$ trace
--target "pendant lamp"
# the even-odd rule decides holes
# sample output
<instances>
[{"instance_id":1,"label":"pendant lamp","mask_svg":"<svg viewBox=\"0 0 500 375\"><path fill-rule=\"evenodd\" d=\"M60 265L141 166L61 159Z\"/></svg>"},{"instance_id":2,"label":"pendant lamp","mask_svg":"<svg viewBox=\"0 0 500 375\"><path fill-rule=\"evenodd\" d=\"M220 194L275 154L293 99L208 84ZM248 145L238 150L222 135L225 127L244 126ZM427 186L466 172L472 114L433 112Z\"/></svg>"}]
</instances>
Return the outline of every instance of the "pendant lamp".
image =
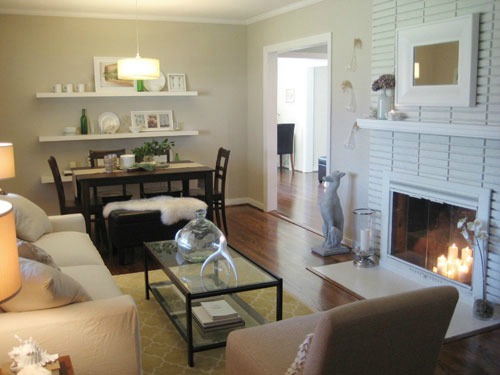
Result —
<instances>
[{"instance_id":1,"label":"pendant lamp","mask_svg":"<svg viewBox=\"0 0 500 375\"><path fill-rule=\"evenodd\" d=\"M126 58L118 60L118 78L124 80L147 80L158 79L160 76L160 68L158 59L146 58L141 58L139 52L138 18L138 14L137 10L138 6L136 1L136 37L137 53L135 58Z\"/></svg>"}]
</instances>

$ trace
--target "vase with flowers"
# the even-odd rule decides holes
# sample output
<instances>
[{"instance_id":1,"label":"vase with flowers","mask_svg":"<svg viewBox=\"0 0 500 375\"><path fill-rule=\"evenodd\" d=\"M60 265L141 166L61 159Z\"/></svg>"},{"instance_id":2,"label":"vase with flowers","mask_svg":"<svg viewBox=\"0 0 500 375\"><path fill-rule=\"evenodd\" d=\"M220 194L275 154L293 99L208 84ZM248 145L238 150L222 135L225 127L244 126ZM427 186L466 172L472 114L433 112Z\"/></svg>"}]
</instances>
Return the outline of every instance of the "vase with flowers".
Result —
<instances>
[{"instance_id":1,"label":"vase with flowers","mask_svg":"<svg viewBox=\"0 0 500 375\"><path fill-rule=\"evenodd\" d=\"M377 119L383 120L387 120L387 113L394 108L394 98L395 76L392 74L383 74L376 80L372 84L372 90L376 92L381 91L378 99L377 112Z\"/></svg>"},{"instance_id":2,"label":"vase with flowers","mask_svg":"<svg viewBox=\"0 0 500 375\"><path fill-rule=\"evenodd\" d=\"M461 232L461 233L464 238L475 251L474 258L477 252L478 253L481 266L482 278L483 285L482 298L475 299L473 307L473 316L482 320L487 320L493 317L494 311L494 304L487 300L486 291L486 264L487 256L483 253L484 249L484 241L486 241L488 237L488 233L482 229L482 222L477 219L471 222L467 218L463 218L457 223L457 227Z\"/></svg>"}]
</instances>

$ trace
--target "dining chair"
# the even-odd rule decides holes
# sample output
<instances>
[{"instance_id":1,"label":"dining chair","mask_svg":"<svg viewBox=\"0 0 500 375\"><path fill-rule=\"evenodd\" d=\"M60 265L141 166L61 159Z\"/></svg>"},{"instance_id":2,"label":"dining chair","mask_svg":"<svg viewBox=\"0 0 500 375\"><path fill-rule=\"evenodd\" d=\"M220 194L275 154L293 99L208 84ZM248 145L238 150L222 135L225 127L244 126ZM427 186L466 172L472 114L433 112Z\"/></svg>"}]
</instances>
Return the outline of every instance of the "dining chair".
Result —
<instances>
[{"instance_id":1,"label":"dining chair","mask_svg":"<svg viewBox=\"0 0 500 375\"><path fill-rule=\"evenodd\" d=\"M79 201L75 199L70 200L66 198L63 182L57 162L54 156L50 156L48 160L56 188L61 216L62 215L80 213L82 213L82 208ZM93 217L92 221L96 228L96 237L97 241L102 240L105 244L107 241L107 236L104 218L102 216L102 204L98 204L96 201L91 204L91 214Z\"/></svg>"},{"instance_id":2,"label":"dining chair","mask_svg":"<svg viewBox=\"0 0 500 375\"><path fill-rule=\"evenodd\" d=\"M225 200L226 181L230 150L220 147L217 154L214 177L213 190L212 208L215 214L216 221L219 228L222 228L221 223L221 218L225 234L228 235L228 231L226 219ZM203 199L204 193L199 189L193 189L189 191L189 196L194 196Z\"/></svg>"},{"instance_id":3,"label":"dining chair","mask_svg":"<svg viewBox=\"0 0 500 375\"><path fill-rule=\"evenodd\" d=\"M280 170L282 167L282 159L283 155L289 154L290 156L291 170L294 171L294 131L295 123L283 123L277 125L277 153L280 157Z\"/></svg>"},{"instance_id":4,"label":"dining chair","mask_svg":"<svg viewBox=\"0 0 500 375\"><path fill-rule=\"evenodd\" d=\"M167 195L177 197L182 197L182 187L175 186L176 184L171 181L167 181L166 183L162 182L163 183L148 183L150 184L142 183L139 184L140 196L142 198L151 198L156 196ZM170 152L166 152L167 159L167 163L171 163Z\"/></svg>"},{"instance_id":5,"label":"dining chair","mask_svg":"<svg viewBox=\"0 0 500 375\"><path fill-rule=\"evenodd\" d=\"M128 193L126 189L126 185L122 183L121 187L121 191L115 190L93 188L94 199L102 201L103 205L110 202L130 200L133 195ZM115 154L118 158L126 153L126 149L118 149L114 150L89 150L89 160L91 168L101 167L104 163L104 156L111 154Z\"/></svg>"}]
</instances>

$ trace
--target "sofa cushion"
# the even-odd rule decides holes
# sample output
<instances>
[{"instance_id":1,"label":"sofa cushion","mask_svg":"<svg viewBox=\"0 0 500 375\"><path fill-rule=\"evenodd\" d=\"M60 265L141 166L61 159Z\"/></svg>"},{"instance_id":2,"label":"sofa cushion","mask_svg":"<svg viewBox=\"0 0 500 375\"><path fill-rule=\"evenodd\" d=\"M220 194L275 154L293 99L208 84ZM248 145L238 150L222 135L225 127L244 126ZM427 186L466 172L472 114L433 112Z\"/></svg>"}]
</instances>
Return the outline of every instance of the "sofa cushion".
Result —
<instances>
[{"instance_id":1,"label":"sofa cushion","mask_svg":"<svg viewBox=\"0 0 500 375\"><path fill-rule=\"evenodd\" d=\"M43 249L52 256L56 264L60 267L78 265L103 265L104 263L98 251L93 244L89 236L85 233L69 231L63 232L55 232L46 234L33 244Z\"/></svg>"},{"instance_id":2,"label":"sofa cushion","mask_svg":"<svg viewBox=\"0 0 500 375\"><path fill-rule=\"evenodd\" d=\"M15 216L15 220L17 237L23 240L32 242L37 240L44 234L52 231L52 226L46 213L38 206L29 200L19 195L10 193L6 195L0 195L0 200L4 200L9 202L13 205Z\"/></svg>"},{"instance_id":3,"label":"sofa cushion","mask_svg":"<svg viewBox=\"0 0 500 375\"><path fill-rule=\"evenodd\" d=\"M61 267L62 272L70 276L84 286L87 292L93 300L112 298L123 294L116 285L112 276L106 266L102 265L79 265L75 266Z\"/></svg>"},{"instance_id":4,"label":"sofa cushion","mask_svg":"<svg viewBox=\"0 0 500 375\"><path fill-rule=\"evenodd\" d=\"M23 258L19 258L22 287L19 293L9 300L1 305L3 310L9 312L16 312L47 309L62 306L73 303L88 301L92 299L80 284L72 278L59 270L39 262Z\"/></svg>"},{"instance_id":5,"label":"sofa cushion","mask_svg":"<svg viewBox=\"0 0 500 375\"><path fill-rule=\"evenodd\" d=\"M18 256L27 259L33 260L50 266L56 268L58 268L57 264L54 261L50 254L49 254L44 250L33 243L21 240L17 241L18 252Z\"/></svg>"}]
</instances>

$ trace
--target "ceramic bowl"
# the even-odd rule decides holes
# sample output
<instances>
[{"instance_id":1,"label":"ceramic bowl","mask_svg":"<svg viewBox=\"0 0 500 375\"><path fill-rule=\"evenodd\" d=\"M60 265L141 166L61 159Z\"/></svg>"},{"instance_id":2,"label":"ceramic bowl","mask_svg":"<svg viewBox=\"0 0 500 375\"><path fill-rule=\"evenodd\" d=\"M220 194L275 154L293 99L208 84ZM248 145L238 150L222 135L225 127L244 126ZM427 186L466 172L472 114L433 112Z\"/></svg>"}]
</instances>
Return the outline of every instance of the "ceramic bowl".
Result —
<instances>
[{"instance_id":1,"label":"ceramic bowl","mask_svg":"<svg viewBox=\"0 0 500 375\"><path fill-rule=\"evenodd\" d=\"M137 133L141 131L142 127L134 127L130 126L129 129L132 133Z\"/></svg>"},{"instance_id":2,"label":"ceramic bowl","mask_svg":"<svg viewBox=\"0 0 500 375\"><path fill-rule=\"evenodd\" d=\"M75 128L77 127L66 126L68 127L64 127L64 134L70 135L75 134L76 134L77 129Z\"/></svg>"}]
</instances>

